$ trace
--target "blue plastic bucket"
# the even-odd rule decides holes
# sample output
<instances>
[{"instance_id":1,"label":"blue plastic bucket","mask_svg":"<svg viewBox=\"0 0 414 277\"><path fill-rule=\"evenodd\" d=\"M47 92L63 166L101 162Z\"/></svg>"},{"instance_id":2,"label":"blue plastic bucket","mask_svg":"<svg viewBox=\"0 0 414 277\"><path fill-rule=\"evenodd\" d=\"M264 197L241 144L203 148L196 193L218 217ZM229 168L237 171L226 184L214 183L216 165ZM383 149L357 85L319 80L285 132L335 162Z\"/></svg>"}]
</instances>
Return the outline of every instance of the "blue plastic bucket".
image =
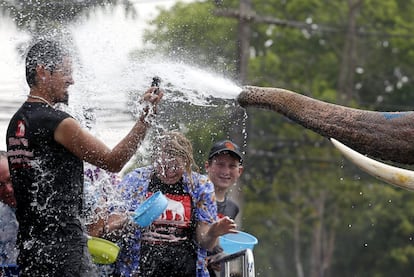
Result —
<instances>
[{"instance_id":1,"label":"blue plastic bucket","mask_svg":"<svg viewBox=\"0 0 414 277\"><path fill-rule=\"evenodd\" d=\"M252 251L254 247L258 242L257 238L252 235L245 232L239 231L239 233L235 234L226 234L222 236L220 236L219 241L220 241L220 245L223 249L224 252L228 254L232 254L246 249L251 249Z\"/></svg>"},{"instance_id":2,"label":"blue plastic bucket","mask_svg":"<svg viewBox=\"0 0 414 277\"><path fill-rule=\"evenodd\" d=\"M167 198L160 192L162 191L157 191L142 203L135 211L132 217L135 223L142 227L147 227L164 212L167 207L168 203Z\"/></svg>"}]
</instances>

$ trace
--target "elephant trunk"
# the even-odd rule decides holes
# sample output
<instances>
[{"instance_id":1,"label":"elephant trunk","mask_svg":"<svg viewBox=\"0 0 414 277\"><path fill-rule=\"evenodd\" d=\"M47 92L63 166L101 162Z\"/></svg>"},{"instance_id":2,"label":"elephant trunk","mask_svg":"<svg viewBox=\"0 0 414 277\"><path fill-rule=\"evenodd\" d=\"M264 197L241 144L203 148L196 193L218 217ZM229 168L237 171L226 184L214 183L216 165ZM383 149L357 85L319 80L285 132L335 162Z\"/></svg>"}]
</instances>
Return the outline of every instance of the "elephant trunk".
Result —
<instances>
[{"instance_id":1,"label":"elephant trunk","mask_svg":"<svg viewBox=\"0 0 414 277\"><path fill-rule=\"evenodd\" d=\"M293 121L326 137L336 139L359 152L384 160L388 160L405 164L414 164L414 112L378 112L355 109L329 103L314 99L288 90L276 88L269 88L246 86L238 97L239 104L243 107L255 107L269 109L285 116Z\"/></svg>"}]
</instances>

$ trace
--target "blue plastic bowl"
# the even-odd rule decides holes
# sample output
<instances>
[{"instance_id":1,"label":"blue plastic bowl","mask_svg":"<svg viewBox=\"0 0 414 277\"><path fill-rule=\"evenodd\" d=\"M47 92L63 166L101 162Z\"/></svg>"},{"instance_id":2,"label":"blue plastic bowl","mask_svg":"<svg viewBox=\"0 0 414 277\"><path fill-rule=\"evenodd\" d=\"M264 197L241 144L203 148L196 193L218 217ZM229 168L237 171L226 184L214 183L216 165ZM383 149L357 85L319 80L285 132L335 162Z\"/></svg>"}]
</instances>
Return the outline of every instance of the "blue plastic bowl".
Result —
<instances>
[{"instance_id":1,"label":"blue plastic bowl","mask_svg":"<svg viewBox=\"0 0 414 277\"><path fill-rule=\"evenodd\" d=\"M135 223L142 227L147 227L164 212L167 207L168 203L167 198L160 192L162 191L158 191L152 195L141 204L135 211L134 215L132 216Z\"/></svg>"},{"instance_id":2,"label":"blue plastic bowl","mask_svg":"<svg viewBox=\"0 0 414 277\"><path fill-rule=\"evenodd\" d=\"M246 249L251 249L252 251L254 247L258 242L257 238L252 235L245 232L239 231L239 233L235 234L226 234L220 237L219 239L220 245L223 249L224 252L228 254L232 254Z\"/></svg>"}]
</instances>

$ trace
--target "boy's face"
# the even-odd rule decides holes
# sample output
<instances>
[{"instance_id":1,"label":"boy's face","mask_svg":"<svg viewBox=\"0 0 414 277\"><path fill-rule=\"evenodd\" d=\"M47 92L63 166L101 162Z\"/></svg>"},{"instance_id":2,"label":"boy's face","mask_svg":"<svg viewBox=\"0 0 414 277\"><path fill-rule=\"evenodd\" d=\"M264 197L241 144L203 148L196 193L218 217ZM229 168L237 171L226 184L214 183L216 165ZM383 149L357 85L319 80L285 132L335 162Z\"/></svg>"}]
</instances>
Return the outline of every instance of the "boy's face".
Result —
<instances>
[{"instance_id":1,"label":"boy's face","mask_svg":"<svg viewBox=\"0 0 414 277\"><path fill-rule=\"evenodd\" d=\"M239 160L235 157L226 153L216 155L212 158L210 162L206 162L206 170L210 179L213 183L216 188L221 189L227 189L231 186L235 184L243 172L243 168Z\"/></svg>"}]
</instances>

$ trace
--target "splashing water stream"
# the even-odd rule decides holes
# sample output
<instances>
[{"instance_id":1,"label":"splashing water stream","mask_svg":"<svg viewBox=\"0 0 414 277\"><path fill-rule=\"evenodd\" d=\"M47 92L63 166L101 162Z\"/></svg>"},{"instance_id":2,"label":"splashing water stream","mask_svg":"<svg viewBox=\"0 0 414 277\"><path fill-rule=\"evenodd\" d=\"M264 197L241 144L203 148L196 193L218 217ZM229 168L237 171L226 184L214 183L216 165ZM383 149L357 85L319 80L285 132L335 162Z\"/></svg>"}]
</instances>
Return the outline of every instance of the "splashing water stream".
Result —
<instances>
[{"instance_id":1,"label":"splashing water stream","mask_svg":"<svg viewBox=\"0 0 414 277\"><path fill-rule=\"evenodd\" d=\"M159 76L162 80L161 86L166 92L162 101L163 105L173 102L185 102L193 105L204 106L212 105L209 99L223 99L229 103L235 99L242 89L230 80L208 71L182 63L169 61L160 57L156 58L152 57L145 60L128 61L120 66L107 66L103 69L99 67L96 73L94 68L80 66L75 73L75 83L70 92L70 103L76 110L91 109L96 111L96 117L99 121L96 127L103 132L114 130L110 144L117 142L129 129L132 125L133 119L131 115L136 108L132 101L141 95L149 86L154 76ZM118 129L124 129L120 133Z\"/></svg>"}]
</instances>

